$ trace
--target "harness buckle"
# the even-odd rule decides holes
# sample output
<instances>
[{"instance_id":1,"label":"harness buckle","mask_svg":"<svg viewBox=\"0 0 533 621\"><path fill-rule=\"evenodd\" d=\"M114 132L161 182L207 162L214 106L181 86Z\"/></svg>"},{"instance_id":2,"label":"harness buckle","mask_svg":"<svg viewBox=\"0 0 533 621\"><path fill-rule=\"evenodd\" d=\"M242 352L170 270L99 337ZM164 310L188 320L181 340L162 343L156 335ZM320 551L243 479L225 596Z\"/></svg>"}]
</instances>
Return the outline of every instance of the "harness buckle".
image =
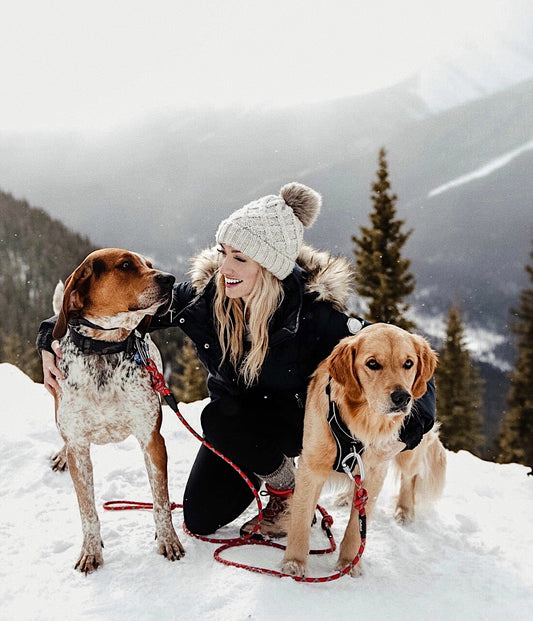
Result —
<instances>
[{"instance_id":1,"label":"harness buckle","mask_svg":"<svg viewBox=\"0 0 533 621\"><path fill-rule=\"evenodd\" d=\"M91 339L86 337L82 337L81 348L82 352L84 355L88 355L92 353L92 344Z\"/></svg>"}]
</instances>

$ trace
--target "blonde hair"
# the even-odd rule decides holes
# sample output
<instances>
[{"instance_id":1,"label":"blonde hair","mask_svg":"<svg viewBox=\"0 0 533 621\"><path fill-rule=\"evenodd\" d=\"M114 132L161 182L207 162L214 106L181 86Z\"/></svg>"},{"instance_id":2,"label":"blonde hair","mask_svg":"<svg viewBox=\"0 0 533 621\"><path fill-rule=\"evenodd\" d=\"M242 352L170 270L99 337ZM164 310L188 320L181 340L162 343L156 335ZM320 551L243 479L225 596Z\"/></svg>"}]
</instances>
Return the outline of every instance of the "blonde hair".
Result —
<instances>
[{"instance_id":1,"label":"blonde hair","mask_svg":"<svg viewBox=\"0 0 533 621\"><path fill-rule=\"evenodd\" d=\"M228 357L231 363L238 372L247 387L251 386L258 378L269 347L269 335L268 331L269 323L274 313L281 303L284 296L281 281L265 268L261 267L253 289L249 295L246 303L240 298L228 298L225 293L225 283L223 275L218 273L216 277L216 292L214 300L214 314L215 324L222 349L222 362ZM251 340L249 352L244 355L245 332L247 326Z\"/></svg>"}]
</instances>

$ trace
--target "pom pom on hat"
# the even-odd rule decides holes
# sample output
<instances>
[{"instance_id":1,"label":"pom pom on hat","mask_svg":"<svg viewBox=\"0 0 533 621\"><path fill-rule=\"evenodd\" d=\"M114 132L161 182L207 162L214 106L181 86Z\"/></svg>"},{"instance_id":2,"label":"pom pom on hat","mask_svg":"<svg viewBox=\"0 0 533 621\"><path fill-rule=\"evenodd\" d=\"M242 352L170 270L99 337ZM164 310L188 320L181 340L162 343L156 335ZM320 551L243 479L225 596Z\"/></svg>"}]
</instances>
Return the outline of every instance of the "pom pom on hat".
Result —
<instances>
[{"instance_id":1,"label":"pom pom on hat","mask_svg":"<svg viewBox=\"0 0 533 621\"><path fill-rule=\"evenodd\" d=\"M319 214L322 202L321 196L314 190L302 184L296 182L292 182L283 186L280 191L280 195L287 205L291 207L294 213L302 223L304 227L308 228L312 226Z\"/></svg>"},{"instance_id":2,"label":"pom pom on hat","mask_svg":"<svg viewBox=\"0 0 533 621\"><path fill-rule=\"evenodd\" d=\"M220 224L216 234L216 242L231 246L256 261L282 281L291 273L303 242L303 227L310 227L318 216L322 201L321 196L315 191L301 183L293 182L281 187L280 196L269 195L253 201L236 211Z\"/></svg>"}]
</instances>

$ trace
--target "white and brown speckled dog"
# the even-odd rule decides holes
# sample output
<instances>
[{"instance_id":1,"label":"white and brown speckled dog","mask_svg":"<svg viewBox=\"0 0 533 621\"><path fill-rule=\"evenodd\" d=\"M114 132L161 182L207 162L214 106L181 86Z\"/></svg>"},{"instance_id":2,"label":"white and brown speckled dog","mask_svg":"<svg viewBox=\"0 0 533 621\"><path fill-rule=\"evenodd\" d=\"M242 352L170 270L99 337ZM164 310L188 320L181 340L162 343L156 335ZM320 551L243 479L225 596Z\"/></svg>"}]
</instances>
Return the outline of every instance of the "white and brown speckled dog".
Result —
<instances>
[{"instance_id":1,"label":"white and brown speckled dog","mask_svg":"<svg viewBox=\"0 0 533 621\"><path fill-rule=\"evenodd\" d=\"M83 546L75 568L84 573L95 571L103 562L99 520L95 506L90 445L122 441L132 434L136 437L143 451L153 497L158 552L171 560L180 559L184 551L172 523L167 480L167 455L164 439L160 433L161 409L159 395L152 389L150 376L144 365L136 364L131 346L135 329L145 317L162 311L171 301L174 276L153 269L151 263L137 254L122 249L102 249L90 254L66 281L57 323L53 332L54 338L60 339L62 354L58 364L65 377L60 383L62 392L55 396L57 426L66 444L55 458L55 468L61 468L62 460L66 460L77 495L83 531ZM161 356L152 341L146 336L150 356L161 369Z\"/></svg>"}]
</instances>

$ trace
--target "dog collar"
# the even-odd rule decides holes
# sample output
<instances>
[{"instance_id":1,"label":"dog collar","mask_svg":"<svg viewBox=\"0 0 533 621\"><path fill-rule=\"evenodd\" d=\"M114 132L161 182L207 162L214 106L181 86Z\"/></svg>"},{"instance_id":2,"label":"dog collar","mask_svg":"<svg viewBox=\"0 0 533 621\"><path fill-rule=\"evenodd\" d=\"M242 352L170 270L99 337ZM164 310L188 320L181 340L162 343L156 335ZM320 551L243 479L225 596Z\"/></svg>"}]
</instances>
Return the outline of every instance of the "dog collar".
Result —
<instances>
[{"instance_id":1,"label":"dog collar","mask_svg":"<svg viewBox=\"0 0 533 621\"><path fill-rule=\"evenodd\" d=\"M105 328L96 324L85 318L81 317L76 317L70 321L69 325L74 326L79 326L81 325L89 327L93 329L104 331L111 331L116 330L121 328L117 327Z\"/></svg>"},{"instance_id":2,"label":"dog collar","mask_svg":"<svg viewBox=\"0 0 533 621\"><path fill-rule=\"evenodd\" d=\"M99 340L80 334L76 329L77 326L84 325L98 329L106 330L87 320L78 318L69 323L69 331L70 337L73 342L81 351L85 355L110 355L124 352L131 356L136 355L136 360L139 364L146 360L148 354L147 345L142 334L136 329L124 340L116 342L111 342ZM107 330L112 330L117 328L108 328Z\"/></svg>"},{"instance_id":3,"label":"dog collar","mask_svg":"<svg viewBox=\"0 0 533 621\"><path fill-rule=\"evenodd\" d=\"M360 476L362 481L364 478L364 469L361 457L364 451L364 445L360 440L354 437L340 415L336 402L331 399L331 378L330 376L326 389L329 404L327 420L336 444L337 451L333 469L338 472L343 472L353 479L352 473L356 465L359 465Z\"/></svg>"}]
</instances>

